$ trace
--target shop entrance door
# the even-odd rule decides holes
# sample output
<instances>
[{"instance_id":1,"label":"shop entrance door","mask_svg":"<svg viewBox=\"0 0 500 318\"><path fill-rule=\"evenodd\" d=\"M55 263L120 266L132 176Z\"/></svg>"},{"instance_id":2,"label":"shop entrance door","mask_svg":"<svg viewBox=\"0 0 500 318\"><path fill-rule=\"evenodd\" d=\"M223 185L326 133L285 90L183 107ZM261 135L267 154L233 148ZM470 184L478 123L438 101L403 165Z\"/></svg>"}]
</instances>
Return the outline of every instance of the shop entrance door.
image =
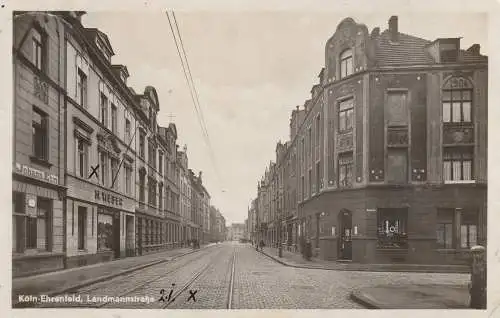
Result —
<instances>
[{"instance_id":1,"label":"shop entrance door","mask_svg":"<svg viewBox=\"0 0 500 318\"><path fill-rule=\"evenodd\" d=\"M351 211L345 210L341 210L338 217L339 221L338 224L340 225L338 249L338 259L343 260L352 260L352 215Z\"/></svg>"},{"instance_id":2,"label":"shop entrance door","mask_svg":"<svg viewBox=\"0 0 500 318\"><path fill-rule=\"evenodd\" d=\"M116 213L114 217L113 226L113 243L114 255L115 259L121 258L120 257L120 233L121 223L120 214Z\"/></svg>"},{"instance_id":3,"label":"shop entrance door","mask_svg":"<svg viewBox=\"0 0 500 318\"><path fill-rule=\"evenodd\" d=\"M125 237L126 255L127 257L132 256L134 256L134 243L133 239L134 225L134 220L132 216L128 215L126 216L125 231Z\"/></svg>"}]
</instances>

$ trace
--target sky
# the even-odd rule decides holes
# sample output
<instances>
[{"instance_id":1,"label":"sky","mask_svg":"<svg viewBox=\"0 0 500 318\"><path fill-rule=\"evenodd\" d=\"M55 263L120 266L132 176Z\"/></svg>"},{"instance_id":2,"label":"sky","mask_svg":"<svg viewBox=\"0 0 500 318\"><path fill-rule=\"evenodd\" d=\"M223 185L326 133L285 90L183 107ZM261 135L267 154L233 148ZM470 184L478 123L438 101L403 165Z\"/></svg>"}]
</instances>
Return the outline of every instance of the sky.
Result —
<instances>
[{"instance_id":1,"label":"sky","mask_svg":"<svg viewBox=\"0 0 500 318\"><path fill-rule=\"evenodd\" d=\"M324 12L250 11L242 12L184 11L175 13L188 59L215 158L214 165L202 134L165 12L87 12L81 21L85 27L95 27L106 33L115 52L111 63L126 65L130 74L127 84L139 93L148 85L156 87L160 103L158 125L167 126L171 121L177 125L179 147L187 146L189 166L195 173L202 171L204 184L211 196L211 202L225 216L227 225L244 222L251 200L257 196L257 185L270 161L274 161L276 143L280 140L284 142L289 139L289 122L291 111L310 97L311 87L319 81L317 77L324 64L324 46L342 19L350 17L368 27L369 33L375 26L385 30L390 15L398 15L400 32L432 40L441 37L462 37L461 44L463 50L475 43L481 44L481 54L488 54L487 15L479 13L428 13L400 14L392 12L385 14L367 14Z\"/></svg>"}]
</instances>

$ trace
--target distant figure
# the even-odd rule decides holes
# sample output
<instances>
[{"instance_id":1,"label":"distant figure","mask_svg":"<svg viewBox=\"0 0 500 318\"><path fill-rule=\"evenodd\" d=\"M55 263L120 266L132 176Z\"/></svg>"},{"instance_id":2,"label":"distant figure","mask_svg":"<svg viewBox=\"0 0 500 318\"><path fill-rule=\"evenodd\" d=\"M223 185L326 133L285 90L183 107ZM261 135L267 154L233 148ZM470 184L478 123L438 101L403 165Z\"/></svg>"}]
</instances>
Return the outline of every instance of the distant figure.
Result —
<instances>
[{"instance_id":1,"label":"distant figure","mask_svg":"<svg viewBox=\"0 0 500 318\"><path fill-rule=\"evenodd\" d=\"M261 250L262 252L264 245L265 247L265 244L263 240L261 240L259 244Z\"/></svg>"}]
</instances>

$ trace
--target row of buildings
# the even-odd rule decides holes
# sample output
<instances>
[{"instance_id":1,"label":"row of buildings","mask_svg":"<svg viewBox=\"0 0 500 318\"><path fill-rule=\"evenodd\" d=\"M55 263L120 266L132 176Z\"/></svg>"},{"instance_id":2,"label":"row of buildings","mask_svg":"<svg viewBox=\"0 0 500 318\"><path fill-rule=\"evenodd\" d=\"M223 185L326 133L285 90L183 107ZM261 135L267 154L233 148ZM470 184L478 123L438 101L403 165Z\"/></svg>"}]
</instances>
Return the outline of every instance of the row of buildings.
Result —
<instances>
[{"instance_id":1,"label":"row of buildings","mask_svg":"<svg viewBox=\"0 0 500 318\"><path fill-rule=\"evenodd\" d=\"M290 120L290 140L276 144L276 157L267 167L257 187L257 195L248 211L249 236L258 240L263 239L269 247L281 245L285 249L299 252L303 242L310 242L316 256L322 259L366 263L388 263L395 262L418 263L459 264L466 261L468 248L477 244L486 245L487 145L488 58L480 53L480 45L475 44L465 49L460 48L460 38L441 38L431 41L399 32L397 16L392 16L385 31L377 27L370 32L366 26L346 17L340 24L325 46L325 63L319 74L319 82L313 85L310 98L292 112Z\"/></svg>"},{"instance_id":2,"label":"row of buildings","mask_svg":"<svg viewBox=\"0 0 500 318\"><path fill-rule=\"evenodd\" d=\"M189 167L186 147L179 149L177 142L178 133L174 123L164 127L157 123L160 102L155 87L149 86L139 94L127 85L128 71L126 66L111 64L114 51L107 36L97 29L84 27L81 22L82 12L15 12L14 17L13 58L14 104L13 111L13 158L12 211L13 239L12 248L13 276L20 276L78 266L184 246L194 239L204 243L225 237L225 220L221 213L210 204L210 194L203 184L202 173L195 174Z\"/></svg>"}]
</instances>

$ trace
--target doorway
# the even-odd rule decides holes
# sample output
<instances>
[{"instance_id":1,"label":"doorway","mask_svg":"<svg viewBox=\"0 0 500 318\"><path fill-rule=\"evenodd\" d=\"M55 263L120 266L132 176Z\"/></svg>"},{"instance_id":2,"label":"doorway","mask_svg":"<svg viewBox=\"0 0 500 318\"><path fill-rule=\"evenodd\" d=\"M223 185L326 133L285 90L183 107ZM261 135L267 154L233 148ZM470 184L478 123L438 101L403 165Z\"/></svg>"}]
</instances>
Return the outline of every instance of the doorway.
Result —
<instances>
[{"instance_id":1,"label":"doorway","mask_svg":"<svg viewBox=\"0 0 500 318\"><path fill-rule=\"evenodd\" d=\"M344 209L339 212L338 218L338 223L340 226L339 232L338 249L338 259L343 260L352 260L352 212Z\"/></svg>"},{"instance_id":2,"label":"doorway","mask_svg":"<svg viewBox=\"0 0 500 318\"><path fill-rule=\"evenodd\" d=\"M113 241L114 257L115 259L119 259L121 255L120 254L120 233L121 223L120 214L119 212L114 214L113 229Z\"/></svg>"}]
</instances>

